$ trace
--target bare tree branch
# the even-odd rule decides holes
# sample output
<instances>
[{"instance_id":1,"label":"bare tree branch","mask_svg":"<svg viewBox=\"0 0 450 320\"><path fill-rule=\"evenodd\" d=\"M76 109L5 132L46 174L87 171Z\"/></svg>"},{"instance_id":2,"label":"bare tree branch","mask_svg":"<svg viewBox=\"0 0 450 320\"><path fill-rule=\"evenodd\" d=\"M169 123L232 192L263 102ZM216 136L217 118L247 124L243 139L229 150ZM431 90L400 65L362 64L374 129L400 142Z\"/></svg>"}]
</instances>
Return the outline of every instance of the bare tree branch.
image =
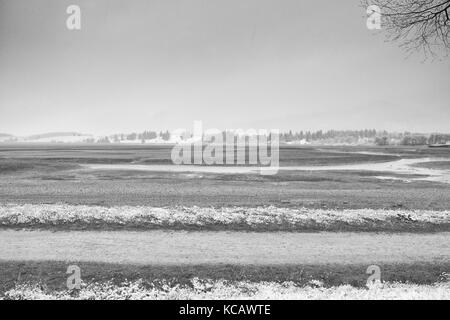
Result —
<instances>
[{"instance_id":1,"label":"bare tree branch","mask_svg":"<svg viewBox=\"0 0 450 320\"><path fill-rule=\"evenodd\" d=\"M450 0L362 0L364 6L376 5L381 9L382 19L382 28L388 31L387 35L389 40L397 41L407 50L422 50L426 54L433 54L437 51L444 51L447 55L450 51L450 20L449 16L450 6Z\"/></svg>"}]
</instances>

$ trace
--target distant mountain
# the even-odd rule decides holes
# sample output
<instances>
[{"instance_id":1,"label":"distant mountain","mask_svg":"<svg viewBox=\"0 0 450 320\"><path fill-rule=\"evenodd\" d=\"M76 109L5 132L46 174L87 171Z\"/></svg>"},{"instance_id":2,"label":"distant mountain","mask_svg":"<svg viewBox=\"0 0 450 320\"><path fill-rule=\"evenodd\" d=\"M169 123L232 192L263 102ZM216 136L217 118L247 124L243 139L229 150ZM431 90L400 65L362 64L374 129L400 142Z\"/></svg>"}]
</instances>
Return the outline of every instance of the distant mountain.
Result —
<instances>
[{"instance_id":1,"label":"distant mountain","mask_svg":"<svg viewBox=\"0 0 450 320\"><path fill-rule=\"evenodd\" d=\"M83 136L85 135L80 133L74 132L49 132L51 133L47 133L32 135L24 137L24 139L29 140L34 140L50 138L57 137L68 137L79 136Z\"/></svg>"},{"instance_id":2,"label":"distant mountain","mask_svg":"<svg viewBox=\"0 0 450 320\"><path fill-rule=\"evenodd\" d=\"M10 141L14 139L14 136L9 134L1 133L0 134L0 142L5 142Z\"/></svg>"},{"instance_id":3,"label":"distant mountain","mask_svg":"<svg viewBox=\"0 0 450 320\"><path fill-rule=\"evenodd\" d=\"M89 140L94 139L94 136L89 134L84 134L76 132L49 132L51 133L46 133L34 135L18 138L18 142L43 142L41 143L50 142L65 142L70 143L85 142Z\"/></svg>"}]
</instances>

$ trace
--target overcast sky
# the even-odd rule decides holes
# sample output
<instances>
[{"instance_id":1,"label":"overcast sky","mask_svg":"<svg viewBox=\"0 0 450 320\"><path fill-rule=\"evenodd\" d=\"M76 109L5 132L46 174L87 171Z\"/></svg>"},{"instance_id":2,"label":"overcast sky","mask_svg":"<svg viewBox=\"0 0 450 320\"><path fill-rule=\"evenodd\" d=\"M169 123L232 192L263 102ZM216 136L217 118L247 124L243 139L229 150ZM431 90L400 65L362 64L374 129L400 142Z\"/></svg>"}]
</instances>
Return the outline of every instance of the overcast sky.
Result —
<instances>
[{"instance_id":1,"label":"overcast sky","mask_svg":"<svg viewBox=\"0 0 450 320\"><path fill-rule=\"evenodd\" d=\"M73 131L101 134L159 129L191 128L193 120L203 120L205 128L277 128L282 130L351 129L372 128L399 131L450 132L450 58L422 63L423 57L418 55L408 58L396 44L384 42L384 37L366 28L365 10L359 6L359 0L336 1L264 0L44 0L0 0L0 132L22 135L54 131ZM66 7L74 3L81 7L82 30L70 32L66 27Z\"/></svg>"}]
</instances>

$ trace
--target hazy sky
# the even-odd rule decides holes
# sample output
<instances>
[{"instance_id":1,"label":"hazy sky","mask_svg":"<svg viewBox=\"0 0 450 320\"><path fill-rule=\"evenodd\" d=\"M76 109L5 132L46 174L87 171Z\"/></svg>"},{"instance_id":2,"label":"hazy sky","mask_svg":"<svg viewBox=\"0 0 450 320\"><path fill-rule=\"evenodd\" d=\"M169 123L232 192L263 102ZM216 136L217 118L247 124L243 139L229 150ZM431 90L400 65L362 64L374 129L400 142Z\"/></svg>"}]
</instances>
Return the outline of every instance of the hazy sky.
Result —
<instances>
[{"instance_id":1,"label":"hazy sky","mask_svg":"<svg viewBox=\"0 0 450 320\"><path fill-rule=\"evenodd\" d=\"M422 63L422 56L418 55L408 58L396 44L384 42L384 37L366 28L365 10L359 6L359 0L336 1L266 0L48 0L0 0L0 132L21 135L54 131L75 131L99 134L159 129L191 128L193 120L203 120L205 128L277 128L282 130L349 129L373 128L400 131L450 131L450 58ZM74 3L81 7L82 30L70 32L66 27L66 7Z\"/></svg>"}]
</instances>

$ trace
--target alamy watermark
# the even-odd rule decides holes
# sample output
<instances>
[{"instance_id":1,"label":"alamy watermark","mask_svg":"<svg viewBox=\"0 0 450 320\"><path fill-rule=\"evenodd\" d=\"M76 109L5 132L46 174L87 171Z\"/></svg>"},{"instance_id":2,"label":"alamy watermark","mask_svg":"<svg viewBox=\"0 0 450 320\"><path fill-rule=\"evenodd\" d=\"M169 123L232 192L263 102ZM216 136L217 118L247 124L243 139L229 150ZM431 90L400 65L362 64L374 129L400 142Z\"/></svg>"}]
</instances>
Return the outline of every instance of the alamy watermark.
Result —
<instances>
[{"instance_id":1,"label":"alamy watermark","mask_svg":"<svg viewBox=\"0 0 450 320\"><path fill-rule=\"evenodd\" d=\"M66 285L69 290L75 290L73 289L80 290L81 288L81 270L79 266L75 265L69 265L67 269L66 274L69 274L69 277L67 278Z\"/></svg>"},{"instance_id":2,"label":"alamy watermark","mask_svg":"<svg viewBox=\"0 0 450 320\"><path fill-rule=\"evenodd\" d=\"M66 9L66 14L68 14L66 21L66 26L68 30L81 30L81 9L79 5L71 4ZM380 7L376 5L369 5L366 9L367 18L366 25L369 30L377 30L381 29L381 16L382 16Z\"/></svg>"},{"instance_id":3,"label":"alamy watermark","mask_svg":"<svg viewBox=\"0 0 450 320\"><path fill-rule=\"evenodd\" d=\"M366 21L366 25L369 30L377 30L381 29L381 10L379 6L375 5L369 5L366 10L366 12L368 16Z\"/></svg>"},{"instance_id":4,"label":"alamy watermark","mask_svg":"<svg viewBox=\"0 0 450 320\"><path fill-rule=\"evenodd\" d=\"M245 131L241 129L221 131L217 129L211 129L203 130L203 126L201 121L194 121L193 132L191 133L185 129L177 129L172 134L177 141L171 152L171 158L173 163L177 165L218 165L258 167L260 174L265 175L273 175L277 173L279 169L279 130L275 129L270 130L262 129L249 129Z\"/></svg>"},{"instance_id":5,"label":"alamy watermark","mask_svg":"<svg viewBox=\"0 0 450 320\"><path fill-rule=\"evenodd\" d=\"M69 276L66 281L66 285L69 290L80 290L82 282L81 277L81 268L77 265L69 265L66 272ZM381 274L381 270L380 266L376 265L371 265L367 267L366 272L369 276L366 282L366 287L370 289L378 287L382 285ZM314 285L318 284L320 286L324 285L322 282L317 280L312 280L314 281L309 282ZM20 281L20 272L17 280ZM448 274L444 273L442 274L447 276L448 278Z\"/></svg>"},{"instance_id":6,"label":"alamy watermark","mask_svg":"<svg viewBox=\"0 0 450 320\"><path fill-rule=\"evenodd\" d=\"M367 280L366 285L369 288L376 286L381 284L381 268L377 265L371 265L367 268L366 273L370 275Z\"/></svg>"},{"instance_id":7,"label":"alamy watermark","mask_svg":"<svg viewBox=\"0 0 450 320\"><path fill-rule=\"evenodd\" d=\"M66 10L66 13L69 15L66 20L66 26L68 30L81 30L81 8L77 5L69 5Z\"/></svg>"}]
</instances>

